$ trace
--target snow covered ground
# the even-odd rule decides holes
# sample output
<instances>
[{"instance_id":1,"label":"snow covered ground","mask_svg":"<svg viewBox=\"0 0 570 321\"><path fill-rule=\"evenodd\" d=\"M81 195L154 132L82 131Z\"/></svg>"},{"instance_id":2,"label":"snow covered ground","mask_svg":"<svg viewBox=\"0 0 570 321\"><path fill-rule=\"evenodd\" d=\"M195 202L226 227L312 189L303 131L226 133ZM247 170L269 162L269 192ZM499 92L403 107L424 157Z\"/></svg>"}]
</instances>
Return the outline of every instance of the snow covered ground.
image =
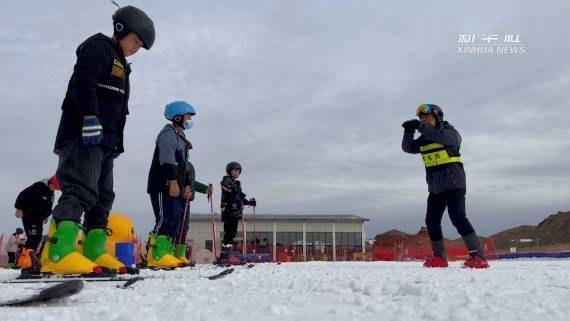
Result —
<instances>
[{"instance_id":1,"label":"snow covered ground","mask_svg":"<svg viewBox=\"0 0 570 321\"><path fill-rule=\"evenodd\" d=\"M454 320L462 321L478 320L525 320L540 321L569 319L570 305L570 260L512 260L508 261L493 261L489 270L470 270L460 268L459 262L453 263L449 269L424 269L419 262L341 262L337 263L315 262L299 264L259 264L251 269L240 267L232 274L222 279L211 281L202 277L222 270L211 266L200 266L190 269L171 271L145 271L141 274L152 278L136 283L132 289L120 289L110 283L86 283L82 292L65 300L35 307L19 308L0 308L0 320L40 320L49 321L92 320L118 321L191 320L233 321L272 320ZM0 284L0 301L31 294L43 284ZM17 276L16 271L0 270L0 280Z\"/></svg>"}]
</instances>

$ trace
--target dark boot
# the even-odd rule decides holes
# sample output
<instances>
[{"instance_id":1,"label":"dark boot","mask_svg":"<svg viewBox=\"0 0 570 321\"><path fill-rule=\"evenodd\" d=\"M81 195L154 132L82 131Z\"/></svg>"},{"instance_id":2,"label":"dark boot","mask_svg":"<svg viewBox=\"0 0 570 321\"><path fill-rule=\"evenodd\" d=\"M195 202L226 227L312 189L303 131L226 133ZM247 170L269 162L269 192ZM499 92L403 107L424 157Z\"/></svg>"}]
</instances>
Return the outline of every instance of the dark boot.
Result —
<instances>
[{"instance_id":1,"label":"dark boot","mask_svg":"<svg viewBox=\"0 0 570 321\"><path fill-rule=\"evenodd\" d=\"M474 232L462 237L465 243L465 244L469 251L469 258L464 262L464 266L470 268L488 268L489 266L484 253L483 249L480 244L480 241L478 237L475 232Z\"/></svg>"},{"instance_id":2,"label":"dark boot","mask_svg":"<svg viewBox=\"0 0 570 321\"><path fill-rule=\"evenodd\" d=\"M476 254L486 259L484 252L481 246L479 238L476 234L475 232L469 234L462 237L467 248L469 252L470 256Z\"/></svg>"},{"instance_id":3,"label":"dark boot","mask_svg":"<svg viewBox=\"0 0 570 321\"><path fill-rule=\"evenodd\" d=\"M446 249L444 239L443 239L439 241L431 241L432 250L434 257L440 257L442 260L447 261Z\"/></svg>"},{"instance_id":4,"label":"dark boot","mask_svg":"<svg viewBox=\"0 0 570 321\"><path fill-rule=\"evenodd\" d=\"M225 263L228 259L230 257L233 255L233 245L229 244L222 244L221 249L220 257L219 258L218 263L222 263L221 264Z\"/></svg>"}]
</instances>

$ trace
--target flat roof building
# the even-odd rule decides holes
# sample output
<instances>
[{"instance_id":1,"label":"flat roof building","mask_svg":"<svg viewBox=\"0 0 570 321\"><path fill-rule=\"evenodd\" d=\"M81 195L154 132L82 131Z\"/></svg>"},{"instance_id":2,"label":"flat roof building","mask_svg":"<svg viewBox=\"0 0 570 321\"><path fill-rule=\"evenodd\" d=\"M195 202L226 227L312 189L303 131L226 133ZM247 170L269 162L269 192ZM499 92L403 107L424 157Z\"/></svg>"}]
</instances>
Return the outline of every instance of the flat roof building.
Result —
<instances>
[{"instance_id":1,"label":"flat roof building","mask_svg":"<svg viewBox=\"0 0 570 321\"><path fill-rule=\"evenodd\" d=\"M238 233L235 239L235 251L241 253L268 254L273 261L348 260L353 260L364 254L365 248L365 224L369 219L354 215L274 215L262 214L254 216L250 214L245 214L245 244L243 240L243 228L241 220L238 226ZM190 224L187 239L187 244L192 253L192 259L196 260L199 253L206 251L215 252L219 255L223 236L223 224L219 215L216 215L216 239L215 250L213 246L213 228L211 214L193 214L190 218Z\"/></svg>"}]
</instances>

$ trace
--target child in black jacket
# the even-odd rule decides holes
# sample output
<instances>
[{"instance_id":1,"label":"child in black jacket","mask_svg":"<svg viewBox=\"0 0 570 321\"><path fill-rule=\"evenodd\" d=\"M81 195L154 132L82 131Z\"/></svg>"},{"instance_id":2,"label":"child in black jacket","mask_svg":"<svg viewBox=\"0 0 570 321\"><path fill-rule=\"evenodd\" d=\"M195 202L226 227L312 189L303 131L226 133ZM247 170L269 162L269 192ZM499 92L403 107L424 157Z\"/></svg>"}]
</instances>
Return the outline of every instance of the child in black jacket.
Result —
<instances>
[{"instance_id":1,"label":"child in black jacket","mask_svg":"<svg viewBox=\"0 0 570 321\"><path fill-rule=\"evenodd\" d=\"M236 179L240 176L242 169L240 164L236 162L230 162L226 167L226 171L227 175L223 177L221 184L222 189L221 204L222 221L224 222L224 236L222 242L222 250L220 256L220 261L225 261L231 256L234 239L237 233L238 221L242 219L243 211L243 205L256 206L256 198L246 199L246 195L242 191L240 181Z\"/></svg>"}]
</instances>

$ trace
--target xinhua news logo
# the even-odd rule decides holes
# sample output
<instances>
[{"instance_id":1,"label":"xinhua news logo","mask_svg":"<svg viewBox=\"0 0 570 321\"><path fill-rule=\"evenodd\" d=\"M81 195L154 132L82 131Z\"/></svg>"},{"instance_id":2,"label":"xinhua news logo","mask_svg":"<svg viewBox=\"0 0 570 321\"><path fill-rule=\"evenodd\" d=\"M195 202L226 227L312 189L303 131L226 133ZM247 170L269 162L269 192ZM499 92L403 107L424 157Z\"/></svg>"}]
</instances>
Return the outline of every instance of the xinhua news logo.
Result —
<instances>
[{"instance_id":1,"label":"xinhua news logo","mask_svg":"<svg viewBox=\"0 0 570 321\"><path fill-rule=\"evenodd\" d=\"M520 38L520 34L493 34L489 35L485 34L481 35L473 34L459 34L457 41L457 54L464 55L518 55L526 53L526 45Z\"/></svg>"}]
</instances>

